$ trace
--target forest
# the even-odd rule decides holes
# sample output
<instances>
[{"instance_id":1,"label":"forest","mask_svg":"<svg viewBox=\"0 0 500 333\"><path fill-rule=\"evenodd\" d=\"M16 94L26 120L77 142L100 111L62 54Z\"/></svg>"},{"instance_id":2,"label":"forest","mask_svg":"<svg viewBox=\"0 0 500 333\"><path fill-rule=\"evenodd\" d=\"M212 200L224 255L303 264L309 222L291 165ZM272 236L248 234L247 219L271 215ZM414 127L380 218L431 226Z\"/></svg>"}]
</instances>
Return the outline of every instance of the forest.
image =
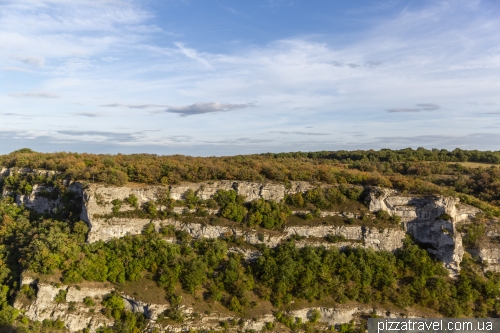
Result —
<instances>
[{"instance_id":1,"label":"forest","mask_svg":"<svg viewBox=\"0 0 500 333\"><path fill-rule=\"evenodd\" d=\"M75 285L85 281L108 282L116 286L146 278L164 290L171 309L163 315L166 321L182 322L179 290L188 294L202 294L205 302L219 302L229 311L240 313L251 310L261 302L270 302L276 310L276 320L292 329L311 330L307 323L300 323L280 312L296 301L314 302L328 299L341 304L352 301L368 304L387 304L405 308L417 306L447 317L498 317L500 313L500 273L489 272L483 275L480 265L466 253L458 279L451 279L441 263L407 237L403 248L393 253L356 248L297 247L293 239L275 248L259 247L261 254L257 260L249 261L228 249L233 239L197 240L167 226L156 230L153 224L146 225L142 234L87 244L88 225L79 220L78 204L64 184L74 181L121 185L131 182L168 185L177 183L227 179L286 183L298 180L313 182L319 186L306 192L288 196L281 202L260 199L247 203L234 191L218 191L212 200L202 201L193 193L185 193L185 205L200 212L210 208L219 208L219 217L248 227L281 230L290 217L292 208L309 207L311 211L325 209L350 201L363 203L363 189L349 185L371 185L389 187L412 193L453 195L483 210L486 217L500 217L500 167L500 152L428 150L420 149L267 154L225 157L206 157L139 155L102 155L67 153L43 154L24 149L0 157L1 167L54 170L53 176L15 174L1 178L0 187L7 193L30 194L35 184L48 184L57 190L43 195L62 196L66 208L50 216L38 214L15 204L9 195L0 198L0 325L14 325L17 332L48 332L64 330L61 322L32 323L11 305L16 296L33 299L35 291L27 286L20 288L18 281L23 270L43 275L61 274L61 283ZM101 332L138 332L147 325L144 316L126 311L114 293L102 301L106 308L104 314L117 320L114 327L102 328ZM156 205L170 207L180 204L168 199L168 192L162 202L139 207L134 197L114 202L113 214L119 215L121 205L135 206L137 213L153 219L167 218L170 210L160 211ZM473 245L483 231L480 223L472 225L464 242ZM400 223L380 213L376 218L387 223ZM462 162L490 163L482 167L469 167ZM355 332L358 328L344 326L344 333ZM176 242L166 242L167 237L177 238ZM320 184L337 184L323 189Z\"/></svg>"},{"instance_id":2,"label":"forest","mask_svg":"<svg viewBox=\"0 0 500 333\"><path fill-rule=\"evenodd\" d=\"M500 216L500 168L495 165L500 163L500 152L471 151L456 149L452 151L419 148L401 150L316 152L306 153L288 153L232 156L228 157L193 157L180 155L164 156L143 154L121 155L104 155L69 153L38 153L25 148L0 157L0 165L6 168L25 168L51 170L58 173L56 178L65 180L122 185L131 182L150 184L176 184L182 182L195 182L216 180L269 181L279 182L287 184L291 181L305 181L329 184L347 184L389 187L414 193L457 196L464 202L478 207L491 216ZM23 183L11 178L17 192L30 190L31 184L44 180L31 179ZM488 162L482 167L470 167L460 162ZM8 183L10 179L4 179L2 183Z\"/></svg>"}]
</instances>

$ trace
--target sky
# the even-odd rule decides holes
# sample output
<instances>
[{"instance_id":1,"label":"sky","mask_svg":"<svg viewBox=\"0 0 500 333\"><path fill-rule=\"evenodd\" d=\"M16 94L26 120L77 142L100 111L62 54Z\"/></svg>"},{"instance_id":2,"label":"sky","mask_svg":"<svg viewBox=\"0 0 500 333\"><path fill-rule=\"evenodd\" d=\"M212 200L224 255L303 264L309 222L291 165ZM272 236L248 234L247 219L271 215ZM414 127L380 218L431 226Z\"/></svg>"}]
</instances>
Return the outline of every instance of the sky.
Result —
<instances>
[{"instance_id":1,"label":"sky","mask_svg":"<svg viewBox=\"0 0 500 333\"><path fill-rule=\"evenodd\" d=\"M180 154L200 156L217 156L273 152L423 147L427 148L500 150L500 0L387 0L381 1L291 0L0 0L0 155L25 147L42 152L64 151L98 153L149 153L161 155Z\"/></svg>"}]
</instances>

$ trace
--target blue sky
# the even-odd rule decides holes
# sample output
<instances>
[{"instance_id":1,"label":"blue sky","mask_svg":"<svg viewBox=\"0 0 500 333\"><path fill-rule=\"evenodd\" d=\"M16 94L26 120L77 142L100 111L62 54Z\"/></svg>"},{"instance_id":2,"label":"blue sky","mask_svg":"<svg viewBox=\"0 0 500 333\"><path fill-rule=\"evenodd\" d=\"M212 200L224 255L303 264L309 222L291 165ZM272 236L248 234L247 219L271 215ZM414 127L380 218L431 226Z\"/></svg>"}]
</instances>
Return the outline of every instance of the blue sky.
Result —
<instances>
[{"instance_id":1,"label":"blue sky","mask_svg":"<svg viewBox=\"0 0 500 333\"><path fill-rule=\"evenodd\" d=\"M500 0L397 1L257 0L253 1L195 0L0 0L0 154L27 146L39 151L71 151L101 153L140 153L206 155L230 155L266 152L423 147L430 148L500 150Z\"/></svg>"}]
</instances>

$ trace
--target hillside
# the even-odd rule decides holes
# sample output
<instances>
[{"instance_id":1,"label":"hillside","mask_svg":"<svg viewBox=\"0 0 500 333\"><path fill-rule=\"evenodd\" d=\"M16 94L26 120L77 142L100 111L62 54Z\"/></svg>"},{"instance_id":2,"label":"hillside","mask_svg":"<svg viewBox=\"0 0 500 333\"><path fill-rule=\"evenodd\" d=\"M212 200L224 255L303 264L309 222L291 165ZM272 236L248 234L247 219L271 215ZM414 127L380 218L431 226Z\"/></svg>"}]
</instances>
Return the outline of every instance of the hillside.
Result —
<instances>
[{"instance_id":1,"label":"hillside","mask_svg":"<svg viewBox=\"0 0 500 333\"><path fill-rule=\"evenodd\" d=\"M500 253L498 219L500 212L500 173L498 152L423 150L296 153L200 158L181 156L129 155L98 155L65 153L43 154L24 149L0 157L2 195L0 206L2 240L0 274L3 295L0 304L0 324L13 332L155 332L193 330L198 331L271 331L275 332L339 330L343 332L363 331L368 317L462 317L497 317L500 313ZM490 163L487 167L463 166L463 162Z\"/></svg>"}]
</instances>

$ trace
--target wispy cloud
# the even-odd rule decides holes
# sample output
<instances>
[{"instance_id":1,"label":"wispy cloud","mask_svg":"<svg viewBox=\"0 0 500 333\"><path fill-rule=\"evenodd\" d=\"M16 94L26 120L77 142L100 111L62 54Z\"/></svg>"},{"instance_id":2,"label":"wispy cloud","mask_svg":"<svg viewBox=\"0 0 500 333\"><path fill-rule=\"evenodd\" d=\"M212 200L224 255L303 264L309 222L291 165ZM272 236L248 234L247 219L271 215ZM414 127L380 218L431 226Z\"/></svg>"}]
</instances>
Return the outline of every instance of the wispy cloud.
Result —
<instances>
[{"instance_id":1,"label":"wispy cloud","mask_svg":"<svg viewBox=\"0 0 500 333\"><path fill-rule=\"evenodd\" d=\"M436 104L432 103L420 103L422 104L417 104L415 105L421 109L421 110L426 111L434 111L440 109L440 106Z\"/></svg>"},{"instance_id":2,"label":"wispy cloud","mask_svg":"<svg viewBox=\"0 0 500 333\"><path fill-rule=\"evenodd\" d=\"M184 46L184 44L179 42L175 42L174 44L179 50L182 54L190 59L194 60L200 63L206 67L210 69L214 69L212 65L209 62L209 61L204 58L199 52L194 49L190 48Z\"/></svg>"},{"instance_id":3,"label":"wispy cloud","mask_svg":"<svg viewBox=\"0 0 500 333\"><path fill-rule=\"evenodd\" d=\"M415 147L420 145L429 148L444 147L448 149L454 147L461 147L465 149L477 149L481 146L483 150L490 149L495 149L495 142L500 142L500 134L494 133L470 133L472 134L458 135L427 135L405 136L379 137L374 139L374 143L378 146L384 145L389 148L406 147L404 146Z\"/></svg>"},{"instance_id":4,"label":"wispy cloud","mask_svg":"<svg viewBox=\"0 0 500 333\"><path fill-rule=\"evenodd\" d=\"M335 67L342 67L346 66L355 69L361 67L374 68L383 65L383 62L379 61L368 61L362 64L356 63L345 63L337 61L333 61L329 63Z\"/></svg>"},{"instance_id":5,"label":"wispy cloud","mask_svg":"<svg viewBox=\"0 0 500 333\"><path fill-rule=\"evenodd\" d=\"M344 21L334 23L341 28L333 37L330 29L309 29L293 22L295 28L268 25L269 31L261 35L249 28L237 42L230 39L238 34L189 34L196 29L181 16L189 14L175 6L151 14L145 1L135 0L0 0L0 61L5 82L13 82L0 93L5 120L28 115L36 118L36 124L16 126L25 130L18 136L44 138L38 142L86 142L88 150L95 151L99 145L111 144L121 146L216 145L218 150L210 150L211 154L225 154L228 146L236 147L232 153L244 151L244 139L262 151L274 151L347 147L381 147L391 145L412 145L411 141L450 146L455 141L465 145L468 139L487 150L494 146L484 135L482 143L467 136L467 132L482 132L499 113L500 35L499 9L485 1L445 0L409 3L403 10L401 5L390 11L367 17L357 29L349 29L353 15L347 14ZM92 133L43 131L53 125L64 131L76 123L80 129L91 129ZM284 24L303 7L304 1L282 12ZM233 9L244 14L243 20L252 19L253 11L246 11L244 6L232 3ZM156 21L179 32L173 36L154 26ZM418 138L419 133L458 136L426 138ZM221 29L239 27L229 22L217 22ZM302 16L314 17L323 7L319 6ZM142 133L143 128L161 128L160 132ZM364 133L344 133L355 125ZM219 8L219 13L233 19L233 15ZM375 139L383 132L385 142ZM220 28L212 24L205 32ZM76 102L84 102L85 107L74 106ZM196 122L186 117L199 115ZM246 101L258 101L258 107ZM189 139L179 135L190 133ZM256 23L251 27L264 28Z\"/></svg>"},{"instance_id":6,"label":"wispy cloud","mask_svg":"<svg viewBox=\"0 0 500 333\"><path fill-rule=\"evenodd\" d=\"M34 56L21 56L17 55L12 57L13 59L28 65L35 67L42 67L45 63L45 59L44 57Z\"/></svg>"},{"instance_id":7,"label":"wispy cloud","mask_svg":"<svg viewBox=\"0 0 500 333\"><path fill-rule=\"evenodd\" d=\"M300 135L317 136L323 136L330 135L332 134L326 133L319 133L311 132L293 131L271 131L268 133L286 134Z\"/></svg>"},{"instance_id":8,"label":"wispy cloud","mask_svg":"<svg viewBox=\"0 0 500 333\"><path fill-rule=\"evenodd\" d=\"M416 104L416 108L393 108L386 110L390 113L412 113L426 111L433 111L437 110L441 108L439 105L432 103L422 103L420 104Z\"/></svg>"},{"instance_id":9,"label":"wispy cloud","mask_svg":"<svg viewBox=\"0 0 500 333\"><path fill-rule=\"evenodd\" d=\"M112 108L119 107L123 107L133 109L145 109L150 108L167 107L167 105L149 104L129 104L117 103L114 103L110 104L105 104L100 106L103 107L114 107Z\"/></svg>"},{"instance_id":10,"label":"wispy cloud","mask_svg":"<svg viewBox=\"0 0 500 333\"><path fill-rule=\"evenodd\" d=\"M3 116L25 116L23 115L18 113L8 112L0 112L0 115Z\"/></svg>"},{"instance_id":11,"label":"wispy cloud","mask_svg":"<svg viewBox=\"0 0 500 333\"><path fill-rule=\"evenodd\" d=\"M77 139L83 141L102 141L125 142L133 142L137 140L140 135L138 132L132 133L106 132L108 131L80 131L64 130L62 131L57 131L57 134L63 135L67 139Z\"/></svg>"},{"instance_id":12,"label":"wispy cloud","mask_svg":"<svg viewBox=\"0 0 500 333\"><path fill-rule=\"evenodd\" d=\"M53 93L45 92L26 92L24 93L19 92L15 93L10 93L9 96L17 98L35 98L50 99L59 98L62 96Z\"/></svg>"},{"instance_id":13,"label":"wispy cloud","mask_svg":"<svg viewBox=\"0 0 500 333\"><path fill-rule=\"evenodd\" d=\"M187 116L203 114L207 113L222 112L248 108L249 107L255 107L255 103L236 104L222 103L216 102L204 103L201 102L186 106L169 107L165 112L179 114L182 116Z\"/></svg>"},{"instance_id":14,"label":"wispy cloud","mask_svg":"<svg viewBox=\"0 0 500 333\"><path fill-rule=\"evenodd\" d=\"M80 112L76 113L73 113L76 115L85 117L94 118L98 117L102 117L102 114L97 113L85 112Z\"/></svg>"}]
</instances>

